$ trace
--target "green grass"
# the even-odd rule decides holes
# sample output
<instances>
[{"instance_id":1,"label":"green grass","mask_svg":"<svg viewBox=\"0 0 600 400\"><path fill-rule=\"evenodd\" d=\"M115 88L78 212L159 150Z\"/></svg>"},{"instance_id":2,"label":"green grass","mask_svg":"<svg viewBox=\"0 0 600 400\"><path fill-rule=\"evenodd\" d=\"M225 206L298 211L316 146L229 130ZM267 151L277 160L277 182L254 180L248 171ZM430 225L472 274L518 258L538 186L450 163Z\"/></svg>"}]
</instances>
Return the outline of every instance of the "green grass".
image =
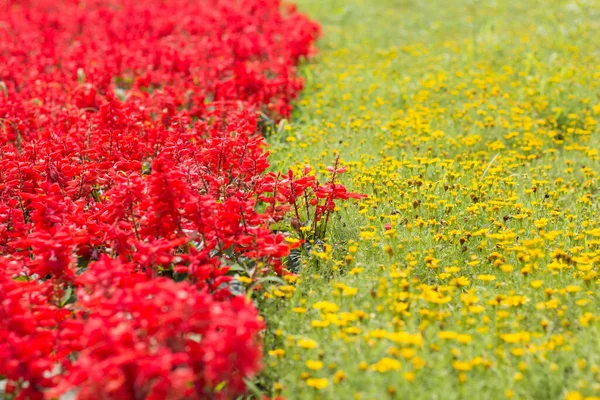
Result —
<instances>
[{"instance_id":1,"label":"green grass","mask_svg":"<svg viewBox=\"0 0 600 400\"><path fill-rule=\"evenodd\" d=\"M350 170L342 179L349 188L371 196L362 202L342 203L327 240L332 249L306 261L298 281L258 300L267 324L265 373L257 380L274 396L280 394L286 398L361 399L405 398L420 399L488 398L549 399L600 396L600 350L598 272L600 257L598 122L600 111L600 55L596 40L600 27L600 3L592 1L417 1L299 0L299 7L324 26L318 55L301 69L308 82L289 125L270 139L275 169L311 164L323 173L337 153ZM303 348L300 339L311 339L317 347Z\"/></svg>"}]
</instances>

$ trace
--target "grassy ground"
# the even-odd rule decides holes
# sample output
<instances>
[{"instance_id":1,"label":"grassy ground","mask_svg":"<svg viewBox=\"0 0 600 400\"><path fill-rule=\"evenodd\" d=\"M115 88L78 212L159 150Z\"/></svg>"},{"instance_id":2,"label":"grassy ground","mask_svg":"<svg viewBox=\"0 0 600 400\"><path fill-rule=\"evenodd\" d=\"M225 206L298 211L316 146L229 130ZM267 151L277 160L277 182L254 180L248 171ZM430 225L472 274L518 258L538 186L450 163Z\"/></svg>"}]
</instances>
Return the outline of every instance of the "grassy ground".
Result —
<instances>
[{"instance_id":1,"label":"grassy ground","mask_svg":"<svg viewBox=\"0 0 600 400\"><path fill-rule=\"evenodd\" d=\"M291 124L271 139L275 166L312 164L322 171L338 153L349 170L343 181L351 189L369 194L368 200L342 205L328 238L329 247L307 262L299 280L288 286L277 288L259 302L268 322L266 372L261 379L286 398L359 399L453 399L457 398L578 399L600 394L600 320L598 277L600 254L599 182L600 56L597 37L600 30L600 3L592 1L524 0L473 1L345 0L298 0L300 8L324 25L319 56L303 69L308 83Z\"/></svg>"}]
</instances>

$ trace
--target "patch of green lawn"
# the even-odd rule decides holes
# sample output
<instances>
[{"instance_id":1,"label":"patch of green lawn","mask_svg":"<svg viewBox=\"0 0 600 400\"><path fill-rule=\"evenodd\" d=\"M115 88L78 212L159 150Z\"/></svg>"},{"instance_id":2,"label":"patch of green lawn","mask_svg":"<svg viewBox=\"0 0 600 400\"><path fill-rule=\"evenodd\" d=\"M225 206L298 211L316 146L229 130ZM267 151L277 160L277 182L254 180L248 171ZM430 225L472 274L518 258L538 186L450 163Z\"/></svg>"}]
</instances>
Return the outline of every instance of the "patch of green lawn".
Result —
<instances>
[{"instance_id":1,"label":"patch of green lawn","mask_svg":"<svg viewBox=\"0 0 600 400\"><path fill-rule=\"evenodd\" d=\"M600 30L600 4L592 1L517 1L299 0L299 7L324 26L318 55L301 69L308 81L291 122L270 139L274 169L311 164L323 175L338 153L349 170L342 179L349 189L370 195L369 200L342 203L328 235L328 247L306 260L298 281L274 288L258 302L267 322L265 372L259 380L271 394L293 399L374 399L391 398L428 399L481 398L549 399L600 396L598 272L600 256L598 121L600 113L600 55L596 41Z\"/></svg>"}]
</instances>

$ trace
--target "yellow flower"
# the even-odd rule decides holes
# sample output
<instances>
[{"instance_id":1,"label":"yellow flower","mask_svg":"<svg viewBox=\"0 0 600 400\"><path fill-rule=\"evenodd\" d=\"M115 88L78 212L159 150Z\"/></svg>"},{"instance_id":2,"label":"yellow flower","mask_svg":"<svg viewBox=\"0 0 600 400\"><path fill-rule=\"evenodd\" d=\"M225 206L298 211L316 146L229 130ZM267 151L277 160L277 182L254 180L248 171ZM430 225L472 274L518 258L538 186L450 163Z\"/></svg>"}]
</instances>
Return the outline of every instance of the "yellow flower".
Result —
<instances>
[{"instance_id":1,"label":"yellow flower","mask_svg":"<svg viewBox=\"0 0 600 400\"><path fill-rule=\"evenodd\" d=\"M358 290L357 288L348 287L344 287L342 293L343 296L353 296L357 294Z\"/></svg>"},{"instance_id":2,"label":"yellow flower","mask_svg":"<svg viewBox=\"0 0 600 400\"><path fill-rule=\"evenodd\" d=\"M519 372L516 372L513 377L516 381L519 381L523 379L523 374Z\"/></svg>"},{"instance_id":3,"label":"yellow flower","mask_svg":"<svg viewBox=\"0 0 600 400\"><path fill-rule=\"evenodd\" d=\"M412 348L402 348L400 351L400 353L404 359L409 359L413 358L416 354L416 350Z\"/></svg>"},{"instance_id":4,"label":"yellow flower","mask_svg":"<svg viewBox=\"0 0 600 400\"><path fill-rule=\"evenodd\" d=\"M461 276L454 280L457 286L467 286L470 284L470 280L467 277Z\"/></svg>"},{"instance_id":5,"label":"yellow flower","mask_svg":"<svg viewBox=\"0 0 600 400\"><path fill-rule=\"evenodd\" d=\"M407 372L402 375L405 377L403 378L409 382L411 382L415 379L416 375L412 372Z\"/></svg>"},{"instance_id":6,"label":"yellow flower","mask_svg":"<svg viewBox=\"0 0 600 400\"><path fill-rule=\"evenodd\" d=\"M364 268L357 267L353 267L349 272L348 271L349 275L355 275L359 274L364 271Z\"/></svg>"},{"instance_id":7,"label":"yellow flower","mask_svg":"<svg viewBox=\"0 0 600 400\"><path fill-rule=\"evenodd\" d=\"M583 395L579 392L573 392L571 391L566 393L564 400L582 400L584 399Z\"/></svg>"},{"instance_id":8,"label":"yellow flower","mask_svg":"<svg viewBox=\"0 0 600 400\"><path fill-rule=\"evenodd\" d=\"M473 313L474 314L478 314L484 311L485 309L486 308L480 305L469 306L469 312Z\"/></svg>"},{"instance_id":9,"label":"yellow flower","mask_svg":"<svg viewBox=\"0 0 600 400\"><path fill-rule=\"evenodd\" d=\"M451 331L439 331L438 334L438 338L443 339L457 339L455 338L459 335L455 332Z\"/></svg>"},{"instance_id":10,"label":"yellow flower","mask_svg":"<svg viewBox=\"0 0 600 400\"><path fill-rule=\"evenodd\" d=\"M281 349L275 349L269 351L268 354L273 357L283 357L285 354L285 350Z\"/></svg>"},{"instance_id":11,"label":"yellow flower","mask_svg":"<svg viewBox=\"0 0 600 400\"><path fill-rule=\"evenodd\" d=\"M472 367L470 363L471 362L460 361L456 360L452 362L452 366L455 370L460 371L469 371Z\"/></svg>"},{"instance_id":12,"label":"yellow flower","mask_svg":"<svg viewBox=\"0 0 600 400\"><path fill-rule=\"evenodd\" d=\"M512 272L514 269L515 268L511 265L507 264L504 264L500 266L500 268L503 272L508 273Z\"/></svg>"},{"instance_id":13,"label":"yellow flower","mask_svg":"<svg viewBox=\"0 0 600 400\"><path fill-rule=\"evenodd\" d=\"M472 336L468 334L458 334L456 338L457 341L464 344L468 343L472 341Z\"/></svg>"},{"instance_id":14,"label":"yellow flower","mask_svg":"<svg viewBox=\"0 0 600 400\"><path fill-rule=\"evenodd\" d=\"M306 365L309 369L317 371L323 368L323 363L320 361L312 360L308 360L307 362L306 360Z\"/></svg>"},{"instance_id":15,"label":"yellow flower","mask_svg":"<svg viewBox=\"0 0 600 400\"><path fill-rule=\"evenodd\" d=\"M312 321L311 322L311 326L315 328L319 328L326 327L330 325L330 321L314 320Z\"/></svg>"},{"instance_id":16,"label":"yellow flower","mask_svg":"<svg viewBox=\"0 0 600 400\"><path fill-rule=\"evenodd\" d=\"M312 349L317 347L317 342L313 340L309 339L299 339L297 343L298 347L304 348L307 349Z\"/></svg>"},{"instance_id":17,"label":"yellow flower","mask_svg":"<svg viewBox=\"0 0 600 400\"><path fill-rule=\"evenodd\" d=\"M345 332L350 335L358 335L361 331L361 329L357 327L349 327L345 329Z\"/></svg>"},{"instance_id":18,"label":"yellow flower","mask_svg":"<svg viewBox=\"0 0 600 400\"><path fill-rule=\"evenodd\" d=\"M374 338L384 338L388 337L388 332L382 329L377 329L369 332L369 336L373 337Z\"/></svg>"},{"instance_id":19,"label":"yellow flower","mask_svg":"<svg viewBox=\"0 0 600 400\"><path fill-rule=\"evenodd\" d=\"M341 370L337 370L333 377L333 382L335 383L339 383L346 378L346 374Z\"/></svg>"},{"instance_id":20,"label":"yellow flower","mask_svg":"<svg viewBox=\"0 0 600 400\"><path fill-rule=\"evenodd\" d=\"M325 388L328 386L328 382L327 378L310 378L306 380L307 387L308 386L319 390Z\"/></svg>"},{"instance_id":21,"label":"yellow flower","mask_svg":"<svg viewBox=\"0 0 600 400\"><path fill-rule=\"evenodd\" d=\"M422 336L418 333L412 334L405 332L393 332L388 335L388 339L396 343L401 344L405 344L412 345L421 346L423 342Z\"/></svg>"},{"instance_id":22,"label":"yellow flower","mask_svg":"<svg viewBox=\"0 0 600 400\"><path fill-rule=\"evenodd\" d=\"M394 359L386 357L384 357L375 364L371 366L372 369L378 372L383 373L390 371L399 370L401 367L401 363L398 361Z\"/></svg>"},{"instance_id":23,"label":"yellow flower","mask_svg":"<svg viewBox=\"0 0 600 400\"><path fill-rule=\"evenodd\" d=\"M317 310L321 310L322 312L329 313L334 313L338 311L339 307L334 303L326 301L321 301L316 303L312 306Z\"/></svg>"}]
</instances>

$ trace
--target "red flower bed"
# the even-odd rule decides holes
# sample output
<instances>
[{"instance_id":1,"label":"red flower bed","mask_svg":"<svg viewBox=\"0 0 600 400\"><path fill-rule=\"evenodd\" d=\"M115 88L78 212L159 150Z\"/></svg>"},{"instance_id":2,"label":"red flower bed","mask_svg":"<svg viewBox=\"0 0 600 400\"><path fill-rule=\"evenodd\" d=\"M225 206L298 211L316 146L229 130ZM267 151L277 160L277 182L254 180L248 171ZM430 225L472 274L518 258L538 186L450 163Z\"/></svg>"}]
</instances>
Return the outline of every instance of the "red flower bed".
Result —
<instances>
[{"instance_id":1,"label":"red flower bed","mask_svg":"<svg viewBox=\"0 0 600 400\"><path fill-rule=\"evenodd\" d=\"M356 196L335 182L335 176L322 186L311 176L296 178L268 173L268 154L256 118L276 119L289 116L292 101L303 86L295 71L299 59L309 55L319 28L291 7L283 7L278 0L5 0L0 2L0 374L8 392L18 398L52 398L74 389L80 398L157 399L230 398L245 391L244 380L259 371L261 354L259 334L264 325L251 301L229 291L229 266L242 264L256 276L283 272L282 260L291 250L282 233L272 230L273 222L293 220L297 229L299 198L314 209L306 226L328 219L336 200Z\"/></svg>"}]
</instances>

